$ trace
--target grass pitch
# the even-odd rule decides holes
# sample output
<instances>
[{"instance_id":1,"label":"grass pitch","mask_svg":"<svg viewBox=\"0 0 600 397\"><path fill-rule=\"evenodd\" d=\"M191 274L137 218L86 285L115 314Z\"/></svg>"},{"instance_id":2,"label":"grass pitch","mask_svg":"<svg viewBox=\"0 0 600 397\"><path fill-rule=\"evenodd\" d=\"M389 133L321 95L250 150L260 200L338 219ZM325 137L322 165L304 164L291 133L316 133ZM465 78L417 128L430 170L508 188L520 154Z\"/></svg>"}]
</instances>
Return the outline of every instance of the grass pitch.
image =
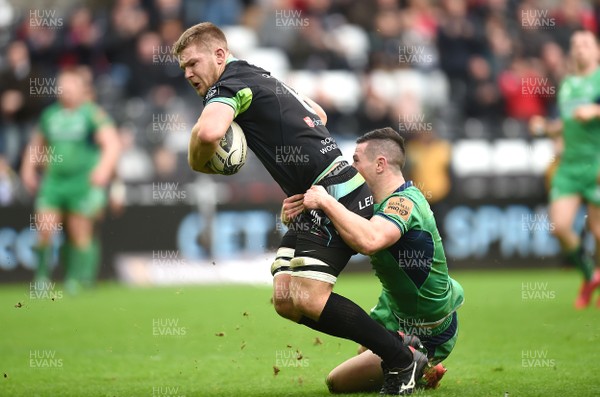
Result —
<instances>
[{"instance_id":1,"label":"grass pitch","mask_svg":"<svg viewBox=\"0 0 600 397\"><path fill-rule=\"evenodd\" d=\"M0 396L187 396L329 396L324 381L330 369L356 352L355 343L324 335L279 318L270 304L270 288L246 286L188 286L176 288L130 288L110 283L76 297L62 296L61 284L57 284L52 294L34 300L26 284L3 286L0 290ZM445 363L449 370L438 390L415 393L420 396L536 396L596 396L600 394L600 310L594 307L578 312L572 306L580 280L574 271L541 270L537 271L453 272L453 276L465 287L466 303L459 311L460 333L456 348ZM342 274L335 290L368 309L376 303L379 287L375 276Z\"/></svg>"}]
</instances>

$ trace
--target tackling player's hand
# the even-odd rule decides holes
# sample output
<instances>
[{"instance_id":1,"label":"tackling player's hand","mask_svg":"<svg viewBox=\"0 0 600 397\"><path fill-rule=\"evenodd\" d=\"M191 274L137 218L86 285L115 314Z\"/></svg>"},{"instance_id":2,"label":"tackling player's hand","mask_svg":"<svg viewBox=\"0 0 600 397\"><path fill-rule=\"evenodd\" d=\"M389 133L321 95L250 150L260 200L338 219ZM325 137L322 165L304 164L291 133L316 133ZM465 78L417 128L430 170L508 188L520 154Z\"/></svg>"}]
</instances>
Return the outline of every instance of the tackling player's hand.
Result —
<instances>
[{"instance_id":1,"label":"tackling player's hand","mask_svg":"<svg viewBox=\"0 0 600 397\"><path fill-rule=\"evenodd\" d=\"M327 192L323 186L318 185L314 185L304 194L304 206L309 209L320 209L324 201L331 197Z\"/></svg>"},{"instance_id":2,"label":"tackling player's hand","mask_svg":"<svg viewBox=\"0 0 600 397\"><path fill-rule=\"evenodd\" d=\"M595 104L588 104L577 107L574 112L574 117L577 121L582 122L587 122L595 118L600 117L600 106Z\"/></svg>"},{"instance_id":3,"label":"tackling player's hand","mask_svg":"<svg viewBox=\"0 0 600 397\"><path fill-rule=\"evenodd\" d=\"M545 134L546 130L546 120L544 117L538 115L532 116L529 121L529 130L532 135L536 136L540 136Z\"/></svg>"},{"instance_id":4,"label":"tackling player's hand","mask_svg":"<svg viewBox=\"0 0 600 397\"><path fill-rule=\"evenodd\" d=\"M297 194L284 199L281 212L281 219L283 224L288 224L297 216L304 211L303 198L304 200L304 194Z\"/></svg>"}]
</instances>

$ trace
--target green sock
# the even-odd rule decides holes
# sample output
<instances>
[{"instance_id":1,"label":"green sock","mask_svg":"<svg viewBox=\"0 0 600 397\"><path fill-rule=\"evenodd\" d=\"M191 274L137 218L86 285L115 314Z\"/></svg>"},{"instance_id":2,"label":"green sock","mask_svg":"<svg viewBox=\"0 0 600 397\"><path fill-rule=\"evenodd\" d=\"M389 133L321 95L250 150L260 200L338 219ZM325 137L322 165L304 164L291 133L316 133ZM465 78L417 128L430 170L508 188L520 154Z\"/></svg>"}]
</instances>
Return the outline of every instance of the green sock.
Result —
<instances>
[{"instance_id":1,"label":"green sock","mask_svg":"<svg viewBox=\"0 0 600 397\"><path fill-rule=\"evenodd\" d=\"M99 245L99 241L95 238L93 238L90 244L85 250L85 259L82 265L80 272L80 280L85 286L90 287L94 284L96 280L99 267L100 258Z\"/></svg>"},{"instance_id":2,"label":"green sock","mask_svg":"<svg viewBox=\"0 0 600 397\"><path fill-rule=\"evenodd\" d=\"M582 247L580 245L579 247L565 254L568 261L570 262L581 271L586 281L590 281L592 277L594 269L594 264L592 260L585 253Z\"/></svg>"},{"instance_id":3,"label":"green sock","mask_svg":"<svg viewBox=\"0 0 600 397\"><path fill-rule=\"evenodd\" d=\"M47 245L45 246L39 246L35 248L37 259L37 266L35 272L35 280L46 280L50 278L50 263L52 251L52 245Z\"/></svg>"},{"instance_id":4,"label":"green sock","mask_svg":"<svg viewBox=\"0 0 600 397\"><path fill-rule=\"evenodd\" d=\"M82 263L82 256L79 248L67 241L64 246L65 262L65 281L74 281L79 282L80 278L81 269Z\"/></svg>"},{"instance_id":5,"label":"green sock","mask_svg":"<svg viewBox=\"0 0 600 397\"><path fill-rule=\"evenodd\" d=\"M86 247L78 247L71 245L69 252L67 268L69 272L67 279L74 279L86 286L90 286L95 282L98 265L98 245L95 241L91 241Z\"/></svg>"},{"instance_id":6,"label":"green sock","mask_svg":"<svg viewBox=\"0 0 600 397\"><path fill-rule=\"evenodd\" d=\"M59 249L60 262L64 268L65 272L65 279L67 280L73 278L72 271L73 271L70 265L70 261L69 257L72 246L67 238L65 240Z\"/></svg>"}]
</instances>

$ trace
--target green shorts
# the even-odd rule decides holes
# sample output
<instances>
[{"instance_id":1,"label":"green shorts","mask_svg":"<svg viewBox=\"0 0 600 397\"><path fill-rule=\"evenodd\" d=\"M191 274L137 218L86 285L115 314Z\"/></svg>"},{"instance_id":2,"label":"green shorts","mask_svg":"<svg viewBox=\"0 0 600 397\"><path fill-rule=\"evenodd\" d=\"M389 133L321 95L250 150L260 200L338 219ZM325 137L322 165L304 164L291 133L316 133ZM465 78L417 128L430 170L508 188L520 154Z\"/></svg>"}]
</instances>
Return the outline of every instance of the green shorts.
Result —
<instances>
[{"instance_id":1,"label":"green shorts","mask_svg":"<svg viewBox=\"0 0 600 397\"><path fill-rule=\"evenodd\" d=\"M550 200L551 202L563 197L576 195L580 196L588 203L596 206L600 206L600 182L598 181L600 174L600 162L595 161L583 163L573 163L563 159L559 165L552 179L550 194Z\"/></svg>"},{"instance_id":2,"label":"green shorts","mask_svg":"<svg viewBox=\"0 0 600 397\"><path fill-rule=\"evenodd\" d=\"M74 177L47 177L43 180L35 202L35 207L37 212L50 210L67 213L74 213L89 217L95 217L106 205L106 193L103 188L92 186L87 175L84 177L80 176Z\"/></svg>"},{"instance_id":3,"label":"green shorts","mask_svg":"<svg viewBox=\"0 0 600 397\"><path fill-rule=\"evenodd\" d=\"M456 311L450 313L440 325L433 327L422 327L417 321L403 320L393 313L389 305L389 297L382 294L379 299L377 306L371 310L370 316L387 329L393 331L401 331L407 334L418 336L425 348L424 351L432 365L436 365L446 359L453 349L456 343L458 335L458 319Z\"/></svg>"}]
</instances>

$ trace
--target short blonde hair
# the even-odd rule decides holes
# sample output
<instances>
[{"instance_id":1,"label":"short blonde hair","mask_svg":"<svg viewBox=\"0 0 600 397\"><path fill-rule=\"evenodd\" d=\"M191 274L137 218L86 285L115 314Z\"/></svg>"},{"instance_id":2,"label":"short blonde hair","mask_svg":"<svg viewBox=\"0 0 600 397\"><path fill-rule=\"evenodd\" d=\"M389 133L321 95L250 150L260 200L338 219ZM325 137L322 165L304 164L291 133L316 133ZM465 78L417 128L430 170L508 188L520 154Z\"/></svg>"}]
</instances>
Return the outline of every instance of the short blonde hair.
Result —
<instances>
[{"instance_id":1,"label":"short blonde hair","mask_svg":"<svg viewBox=\"0 0 600 397\"><path fill-rule=\"evenodd\" d=\"M220 29L215 25L209 22L202 22L187 29L174 44L173 49L173 53L176 55L180 55L182 51L192 44L203 44L210 49L215 44L224 48L227 49L227 41L225 36L221 29Z\"/></svg>"}]
</instances>

